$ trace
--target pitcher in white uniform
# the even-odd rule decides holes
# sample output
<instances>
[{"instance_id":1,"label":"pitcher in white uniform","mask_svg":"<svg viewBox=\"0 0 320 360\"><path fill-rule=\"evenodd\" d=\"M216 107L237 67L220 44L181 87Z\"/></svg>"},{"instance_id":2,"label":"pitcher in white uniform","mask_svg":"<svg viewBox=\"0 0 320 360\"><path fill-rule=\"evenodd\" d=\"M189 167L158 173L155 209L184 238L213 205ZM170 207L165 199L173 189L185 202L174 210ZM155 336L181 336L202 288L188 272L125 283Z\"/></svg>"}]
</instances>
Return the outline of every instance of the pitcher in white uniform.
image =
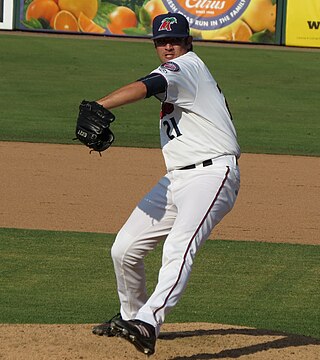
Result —
<instances>
[{"instance_id":1,"label":"pitcher in white uniform","mask_svg":"<svg viewBox=\"0 0 320 360\"><path fill-rule=\"evenodd\" d=\"M117 335L131 342L140 351L148 355L155 353L156 340L167 314L178 302L187 284L196 254L213 229L234 206L240 186L240 175L238 165L240 150L230 111L223 93L203 62L194 52L187 19L181 14L170 13L156 16L153 23L153 40L161 65L148 75L113 92L97 101L106 108L110 109L154 96L161 101L160 120L159 124L162 150L165 161L167 172L147 195L142 199L117 235L111 251L117 282L118 293L120 302L120 313L110 320L93 328L93 334L111 336ZM152 294L147 295L144 256L162 241L164 241L162 263L158 278L158 282Z\"/></svg>"}]
</instances>

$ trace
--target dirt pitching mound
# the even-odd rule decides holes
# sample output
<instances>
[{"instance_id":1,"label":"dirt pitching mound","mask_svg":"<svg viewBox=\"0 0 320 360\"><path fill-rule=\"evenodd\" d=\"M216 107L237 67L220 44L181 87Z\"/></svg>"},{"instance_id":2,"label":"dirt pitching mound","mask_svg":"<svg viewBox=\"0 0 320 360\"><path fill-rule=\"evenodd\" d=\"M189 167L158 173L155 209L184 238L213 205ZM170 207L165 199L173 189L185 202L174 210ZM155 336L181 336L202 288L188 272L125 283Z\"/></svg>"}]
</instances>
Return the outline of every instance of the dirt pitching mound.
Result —
<instances>
[{"instance_id":1,"label":"dirt pitching mound","mask_svg":"<svg viewBox=\"0 0 320 360\"><path fill-rule=\"evenodd\" d=\"M320 341L311 338L243 327L228 326L219 324L193 323L185 324L165 324L156 346L156 352L151 358L155 360L209 359L229 359L240 358L262 360L274 360L285 359L300 360L304 359L309 360L319 359L320 349ZM45 359L60 360L64 359L73 360L83 359L108 360L123 360L146 359L146 356L135 350L133 346L122 339L118 338L99 337L91 334L91 325L0 325L0 339L1 343L0 358L14 360L40 360Z\"/></svg>"}]
</instances>

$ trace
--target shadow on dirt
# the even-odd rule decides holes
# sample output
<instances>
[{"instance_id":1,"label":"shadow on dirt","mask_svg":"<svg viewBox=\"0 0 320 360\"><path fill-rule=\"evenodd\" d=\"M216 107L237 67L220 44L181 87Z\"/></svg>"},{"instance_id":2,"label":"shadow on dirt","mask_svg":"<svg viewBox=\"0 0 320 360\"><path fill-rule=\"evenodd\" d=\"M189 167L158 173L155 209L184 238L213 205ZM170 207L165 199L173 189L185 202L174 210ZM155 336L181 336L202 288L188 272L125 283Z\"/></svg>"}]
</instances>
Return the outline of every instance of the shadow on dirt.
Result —
<instances>
[{"instance_id":1,"label":"shadow on dirt","mask_svg":"<svg viewBox=\"0 0 320 360\"><path fill-rule=\"evenodd\" d=\"M218 353L201 353L190 356L186 356L170 358L170 360L189 360L194 359L201 360L233 358L239 358L243 356L253 354L271 349L283 349L289 347L296 347L310 345L320 345L320 340L314 338L298 335L289 334L281 332L260 329L238 329L232 328L230 329L195 330L193 331L169 332L160 334L159 339L166 340L173 340L179 338L206 336L213 336L217 335L221 336L228 335L266 336L281 336L281 338L252 345L228 350L228 349L222 351Z\"/></svg>"}]
</instances>

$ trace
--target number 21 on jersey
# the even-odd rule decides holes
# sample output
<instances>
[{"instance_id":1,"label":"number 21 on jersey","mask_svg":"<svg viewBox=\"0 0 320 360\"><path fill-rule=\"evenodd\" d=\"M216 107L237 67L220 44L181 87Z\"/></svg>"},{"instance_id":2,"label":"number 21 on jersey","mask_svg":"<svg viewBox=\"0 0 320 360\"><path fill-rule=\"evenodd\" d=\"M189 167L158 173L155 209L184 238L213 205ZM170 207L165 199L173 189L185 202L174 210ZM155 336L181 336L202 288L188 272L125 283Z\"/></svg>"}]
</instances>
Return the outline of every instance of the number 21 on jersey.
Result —
<instances>
[{"instance_id":1,"label":"number 21 on jersey","mask_svg":"<svg viewBox=\"0 0 320 360\"><path fill-rule=\"evenodd\" d=\"M174 118L175 117L172 117L168 120L163 121L163 125L164 125L166 129L166 133L170 140L171 140L182 135Z\"/></svg>"},{"instance_id":2,"label":"number 21 on jersey","mask_svg":"<svg viewBox=\"0 0 320 360\"><path fill-rule=\"evenodd\" d=\"M171 140L182 135L182 134L179 129L178 125L174 117L171 117L167 120L163 120L163 125L165 128L166 133L169 139ZM161 120L164 116L172 113L174 109L174 105L169 103L163 103L160 115Z\"/></svg>"}]
</instances>

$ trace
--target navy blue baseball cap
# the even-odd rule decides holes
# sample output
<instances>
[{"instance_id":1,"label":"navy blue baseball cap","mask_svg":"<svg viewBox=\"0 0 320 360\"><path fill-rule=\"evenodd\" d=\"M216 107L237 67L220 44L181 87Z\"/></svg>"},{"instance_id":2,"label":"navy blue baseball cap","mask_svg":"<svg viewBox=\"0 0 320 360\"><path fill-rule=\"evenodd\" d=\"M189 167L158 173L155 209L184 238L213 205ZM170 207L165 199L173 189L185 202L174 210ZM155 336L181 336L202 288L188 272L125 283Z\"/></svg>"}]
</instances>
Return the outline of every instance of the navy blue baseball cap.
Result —
<instances>
[{"instance_id":1,"label":"navy blue baseball cap","mask_svg":"<svg viewBox=\"0 0 320 360\"><path fill-rule=\"evenodd\" d=\"M181 37L181 38L188 37L190 33L189 23L187 19L181 14L177 13L170 13L169 13L156 16L153 21L153 34L152 39L156 39L168 37L168 38Z\"/></svg>"}]
</instances>

